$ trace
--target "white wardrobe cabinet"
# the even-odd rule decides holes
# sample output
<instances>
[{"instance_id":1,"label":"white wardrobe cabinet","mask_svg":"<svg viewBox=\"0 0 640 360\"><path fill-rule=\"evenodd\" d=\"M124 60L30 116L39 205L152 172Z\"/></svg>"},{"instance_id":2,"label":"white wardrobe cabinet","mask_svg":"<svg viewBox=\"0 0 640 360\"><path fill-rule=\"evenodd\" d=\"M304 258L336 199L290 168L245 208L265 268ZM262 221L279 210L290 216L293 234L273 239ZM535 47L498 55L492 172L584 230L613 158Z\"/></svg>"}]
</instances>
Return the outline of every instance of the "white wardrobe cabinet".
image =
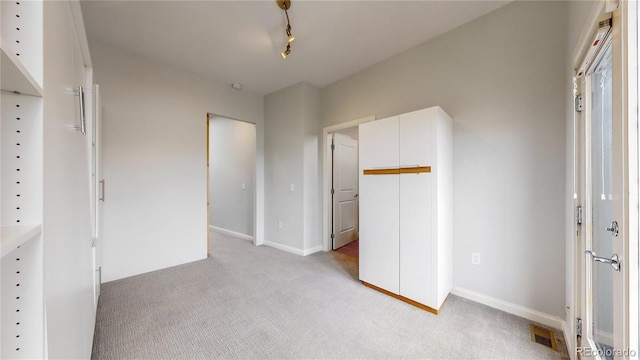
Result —
<instances>
[{"instance_id":1,"label":"white wardrobe cabinet","mask_svg":"<svg viewBox=\"0 0 640 360\"><path fill-rule=\"evenodd\" d=\"M90 358L94 325L91 236L89 186L89 141L80 131L83 120L79 86L91 87L84 75L89 71L80 44L82 26L77 26L81 18L80 5L77 1L0 1L1 98L0 105L0 159L0 222L2 228L0 234L0 359Z\"/></svg>"},{"instance_id":2,"label":"white wardrobe cabinet","mask_svg":"<svg viewBox=\"0 0 640 360\"><path fill-rule=\"evenodd\" d=\"M452 120L439 106L421 110L363 124L359 126L360 201L360 279L364 284L437 314L452 286Z\"/></svg>"}]
</instances>

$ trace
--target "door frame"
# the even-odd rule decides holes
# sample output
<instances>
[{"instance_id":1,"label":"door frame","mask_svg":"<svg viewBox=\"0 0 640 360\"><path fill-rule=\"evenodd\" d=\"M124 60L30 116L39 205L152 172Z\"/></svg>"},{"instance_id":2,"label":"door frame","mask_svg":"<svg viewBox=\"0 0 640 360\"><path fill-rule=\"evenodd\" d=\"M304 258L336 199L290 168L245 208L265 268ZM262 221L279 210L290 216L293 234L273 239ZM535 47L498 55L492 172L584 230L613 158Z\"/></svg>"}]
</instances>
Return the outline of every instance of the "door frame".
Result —
<instances>
[{"instance_id":1,"label":"door frame","mask_svg":"<svg viewBox=\"0 0 640 360\"><path fill-rule=\"evenodd\" d=\"M622 94L621 105L615 110L622 119L622 137L625 142L622 155L623 177L623 217L624 227L621 232L624 252L621 269L623 278L622 311L623 323L617 325L623 337L615 347L620 350L634 350L630 357L638 360L639 296L639 276L638 272L640 223L639 218L639 162L640 155L638 121L638 7L635 1L598 1L594 4L573 54L574 69L578 69L594 36L594 26L600 16L606 12L613 12L614 23L612 36L614 49L613 60L618 69L614 77L619 79L620 84L615 85ZM587 229L577 225L573 215L577 205L584 205L585 192L584 171L584 161L581 152L585 144L585 132L583 115L579 115L574 112L573 128L574 132L573 143L573 205L570 210L573 231L568 239L567 249L572 258L567 260L571 263L567 266L574 274L567 274L569 281L567 321L565 332L570 355L572 359L576 359L576 352L578 345L574 323L576 318L584 318L584 307L581 300L586 262L584 254L585 238Z\"/></svg>"},{"instance_id":2,"label":"door frame","mask_svg":"<svg viewBox=\"0 0 640 360\"><path fill-rule=\"evenodd\" d=\"M322 242L324 251L331 251L332 246L330 237L332 230L331 216L332 216L331 181L332 177L331 144L332 133L359 125L360 124L372 121L376 119L375 115L370 115L358 119L330 126L324 127L322 133L322 152L323 169L322 174L323 178L322 187L322 216L323 220L322 225Z\"/></svg>"},{"instance_id":3,"label":"door frame","mask_svg":"<svg viewBox=\"0 0 640 360\"><path fill-rule=\"evenodd\" d=\"M208 112L206 116L206 185L207 189L206 208L207 242L207 254L210 254L210 231L211 227L210 220L210 125L213 117L217 117L237 121L254 125L255 129L254 148L254 188L253 211L253 219L254 233L251 242L256 246L263 245L264 241L263 230L264 221L262 208L264 203L264 167L260 165L263 163L261 152L263 152L259 138L259 123L243 120L213 112Z\"/></svg>"}]
</instances>

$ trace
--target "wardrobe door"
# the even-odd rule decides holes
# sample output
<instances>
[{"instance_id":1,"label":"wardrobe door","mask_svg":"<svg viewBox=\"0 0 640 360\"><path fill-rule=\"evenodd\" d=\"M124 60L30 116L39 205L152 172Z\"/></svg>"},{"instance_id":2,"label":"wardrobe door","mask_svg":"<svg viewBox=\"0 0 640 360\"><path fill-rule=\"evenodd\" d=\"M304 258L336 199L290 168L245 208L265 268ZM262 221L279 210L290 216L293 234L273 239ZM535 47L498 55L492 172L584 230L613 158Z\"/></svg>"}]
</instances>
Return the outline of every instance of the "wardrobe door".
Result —
<instances>
[{"instance_id":1,"label":"wardrobe door","mask_svg":"<svg viewBox=\"0 0 640 360\"><path fill-rule=\"evenodd\" d=\"M432 205L433 197L431 192L433 176L429 173L400 174L400 244L399 248L400 254L399 264L400 268L400 295L436 309L435 298L436 293L434 267L437 258L434 253L434 243L432 235Z\"/></svg>"},{"instance_id":2,"label":"wardrobe door","mask_svg":"<svg viewBox=\"0 0 640 360\"><path fill-rule=\"evenodd\" d=\"M437 170L436 157L436 120L437 113L434 107L401 115L399 121L400 165L402 169L421 167L415 172L406 173L401 171L400 184L400 295L419 302L436 309L435 298L436 293L435 278L435 270L438 260L436 255L433 235L434 201L433 188L436 184L432 171Z\"/></svg>"},{"instance_id":3,"label":"wardrobe door","mask_svg":"<svg viewBox=\"0 0 640 360\"><path fill-rule=\"evenodd\" d=\"M399 177L397 173L399 152L398 147L398 121L397 116L360 125L359 130L359 140L360 220L359 263L359 272L360 280L397 294L399 290ZM396 168L396 174L364 174L365 170L378 170L387 168Z\"/></svg>"}]
</instances>

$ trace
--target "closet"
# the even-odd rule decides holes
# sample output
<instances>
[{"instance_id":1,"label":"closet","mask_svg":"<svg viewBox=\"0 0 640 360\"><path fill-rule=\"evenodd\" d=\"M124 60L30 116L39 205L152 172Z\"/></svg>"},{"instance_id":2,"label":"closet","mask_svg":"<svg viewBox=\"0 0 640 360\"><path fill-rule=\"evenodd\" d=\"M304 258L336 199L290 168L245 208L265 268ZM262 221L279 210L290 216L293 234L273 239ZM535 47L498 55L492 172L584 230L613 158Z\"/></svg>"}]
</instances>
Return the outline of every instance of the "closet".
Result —
<instances>
[{"instance_id":1,"label":"closet","mask_svg":"<svg viewBox=\"0 0 640 360\"><path fill-rule=\"evenodd\" d=\"M84 35L79 2L75 1L33 1L0 1L1 35L1 122L0 220L2 225L0 241L1 288L0 319L1 346L0 359L90 358L95 316L93 288L90 176L91 139L84 134L90 133L91 101L86 101L83 89L91 89L90 68L80 45Z\"/></svg>"},{"instance_id":2,"label":"closet","mask_svg":"<svg viewBox=\"0 0 640 360\"><path fill-rule=\"evenodd\" d=\"M437 314L452 286L452 120L444 110L437 106L359 125L360 247L359 275L361 281L366 285Z\"/></svg>"}]
</instances>

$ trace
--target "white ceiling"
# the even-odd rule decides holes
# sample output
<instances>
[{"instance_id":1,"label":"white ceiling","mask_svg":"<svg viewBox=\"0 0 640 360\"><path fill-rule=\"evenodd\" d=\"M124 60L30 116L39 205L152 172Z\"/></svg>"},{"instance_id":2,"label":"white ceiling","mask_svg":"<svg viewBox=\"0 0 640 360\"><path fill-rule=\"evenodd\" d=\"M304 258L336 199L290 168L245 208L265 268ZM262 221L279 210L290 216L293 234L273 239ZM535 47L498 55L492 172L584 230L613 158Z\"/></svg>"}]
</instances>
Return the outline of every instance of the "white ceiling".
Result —
<instances>
[{"instance_id":1,"label":"white ceiling","mask_svg":"<svg viewBox=\"0 0 640 360\"><path fill-rule=\"evenodd\" d=\"M241 83L244 90L264 95L304 80L321 88L376 63L415 46L496 9L510 1L459 1L406 1L398 0L376 1L317 1L293 0L289 13L292 29L296 39L292 44L292 53L286 61L279 54L286 47L285 15L274 0L250 1L120 1L82 0L82 9L89 42L96 40L157 59L161 62L188 70L196 74L224 83Z\"/></svg>"}]
</instances>

